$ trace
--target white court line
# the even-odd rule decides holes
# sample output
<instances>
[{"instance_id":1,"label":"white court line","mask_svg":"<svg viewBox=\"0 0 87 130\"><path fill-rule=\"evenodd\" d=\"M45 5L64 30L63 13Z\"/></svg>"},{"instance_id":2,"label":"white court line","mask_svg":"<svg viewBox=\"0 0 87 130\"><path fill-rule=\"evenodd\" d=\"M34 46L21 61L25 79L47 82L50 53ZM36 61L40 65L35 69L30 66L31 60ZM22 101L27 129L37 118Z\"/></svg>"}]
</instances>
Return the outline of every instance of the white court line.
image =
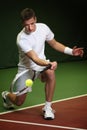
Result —
<instances>
[{"instance_id":1,"label":"white court line","mask_svg":"<svg viewBox=\"0 0 87 130\"><path fill-rule=\"evenodd\" d=\"M3 112L0 113L0 115L9 113L17 111L19 111L27 109L36 107L44 105L44 103L40 104L27 107L17 109L9 111ZM54 103L66 101L78 98L82 97L87 96L87 94L83 94L83 95L76 96L63 99L53 101L52 103Z\"/></svg>"},{"instance_id":2,"label":"white court line","mask_svg":"<svg viewBox=\"0 0 87 130\"><path fill-rule=\"evenodd\" d=\"M30 122L26 122L20 121L10 120L0 119L0 121L13 123L20 124L28 125L41 126L45 127L58 128L69 130L87 130L87 129L84 129L71 127L62 126L54 125L42 124Z\"/></svg>"},{"instance_id":3,"label":"white court line","mask_svg":"<svg viewBox=\"0 0 87 130\"><path fill-rule=\"evenodd\" d=\"M0 120L1 121L13 123L23 124L30 125L40 126L47 127L57 128L61 128L64 129L62 128L69 130L87 130L87 129L78 128L63 126L54 125L42 124L30 122L17 121L13 120L1 119ZM78 98L82 97L87 96L87 94L83 94L85 95L81 95L69 98L59 100L53 101L53 103L65 101ZM22 108L17 110L6 112L0 113L2 114L11 113L11 112L23 110L36 107L38 106L45 105L43 104L38 104L40 105L35 105L30 107Z\"/></svg>"}]
</instances>

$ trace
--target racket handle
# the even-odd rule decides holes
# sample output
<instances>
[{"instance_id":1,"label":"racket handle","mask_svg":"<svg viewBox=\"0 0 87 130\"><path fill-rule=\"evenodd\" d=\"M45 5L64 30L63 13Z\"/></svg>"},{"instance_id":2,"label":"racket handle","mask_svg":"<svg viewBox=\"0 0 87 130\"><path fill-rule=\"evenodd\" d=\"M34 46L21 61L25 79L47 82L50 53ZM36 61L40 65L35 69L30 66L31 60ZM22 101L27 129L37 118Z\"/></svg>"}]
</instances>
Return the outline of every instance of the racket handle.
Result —
<instances>
[{"instance_id":1,"label":"racket handle","mask_svg":"<svg viewBox=\"0 0 87 130\"><path fill-rule=\"evenodd\" d=\"M43 69L40 73L42 73L47 70L51 68L51 64L48 64L48 66L45 66L47 67Z\"/></svg>"}]
</instances>

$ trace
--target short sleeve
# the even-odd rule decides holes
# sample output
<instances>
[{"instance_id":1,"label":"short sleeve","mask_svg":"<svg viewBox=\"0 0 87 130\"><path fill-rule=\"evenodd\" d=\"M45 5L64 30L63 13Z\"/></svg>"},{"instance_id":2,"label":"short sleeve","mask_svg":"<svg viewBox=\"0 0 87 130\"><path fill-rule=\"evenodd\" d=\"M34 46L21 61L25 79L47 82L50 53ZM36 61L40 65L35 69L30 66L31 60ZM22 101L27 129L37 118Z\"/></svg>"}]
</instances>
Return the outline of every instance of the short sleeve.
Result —
<instances>
[{"instance_id":1,"label":"short sleeve","mask_svg":"<svg viewBox=\"0 0 87 130\"><path fill-rule=\"evenodd\" d=\"M46 24L46 29L47 33L46 37L46 41L52 40L54 38L54 34L48 26Z\"/></svg>"},{"instance_id":2,"label":"short sleeve","mask_svg":"<svg viewBox=\"0 0 87 130\"><path fill-rule=\"evenodd\" d=\"M17 43L19 44L17 44L20 49L25 53L30 52L28 51L32 50L32 47L30 43L28 42L30 41L25 38L21 38L21 40Z\"/></svg>"}]
</instances>

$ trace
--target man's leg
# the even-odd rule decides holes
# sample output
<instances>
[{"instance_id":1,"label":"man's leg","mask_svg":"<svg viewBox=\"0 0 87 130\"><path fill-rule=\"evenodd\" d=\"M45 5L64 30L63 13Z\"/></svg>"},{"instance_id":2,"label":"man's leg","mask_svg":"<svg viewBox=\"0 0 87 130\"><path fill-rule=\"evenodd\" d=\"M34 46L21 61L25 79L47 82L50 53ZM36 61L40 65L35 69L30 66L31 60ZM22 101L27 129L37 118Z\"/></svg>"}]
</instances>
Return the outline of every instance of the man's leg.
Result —
<instances>
[{"instance_id":1,"label":"man's leg","mask_svg":"<svg viewBox=\"0 0 87 130\"><path fill-rule=\"evenodd\" d=\"M26 87L25 83L26 79L30 78L30 80L33 76L34 72L29 70L25 70L21 72L16 74L15 78L13 79L12 84L10 88L10 92L6 91L2 92L2 96L4 103L3 102L4 107L7 107L9 109L11 105L12 108L13 104L14 104L18 106L22 105L24 103L27 93L32 91L32 87Z\"/></svg>"},{"instance_id":2,"label":"man's leg","mask_svg":"<svg viewBox=\"0 0 87 130\"><path fill-rule=\"evenodd\" d=\"M45 94L46 100L45 105L43 109L43 110L45 113L44 114L44 118L47 119L54 119L55 117L54 113L51 107L52 103L52 101L54 93L56 80L55 79L55 74L54 70L48 70L42 74L42 81L45 82L46 82L45 87Z\"/></svg>"},{"instance_id":3,"label":"man's leg","mask_svg":"<svg viewBox=\"0 0 87 130\"><path fill-rule=\"evenodd\" d=\"M14 107L14 105L21 106L24 102L26 98L27 93L25 93L21 95L17 96L16 94L6 91L4 91L3 93L2 91L3 104L5 108L9 109L13 109Z\"/></svg>"}]
</instances>

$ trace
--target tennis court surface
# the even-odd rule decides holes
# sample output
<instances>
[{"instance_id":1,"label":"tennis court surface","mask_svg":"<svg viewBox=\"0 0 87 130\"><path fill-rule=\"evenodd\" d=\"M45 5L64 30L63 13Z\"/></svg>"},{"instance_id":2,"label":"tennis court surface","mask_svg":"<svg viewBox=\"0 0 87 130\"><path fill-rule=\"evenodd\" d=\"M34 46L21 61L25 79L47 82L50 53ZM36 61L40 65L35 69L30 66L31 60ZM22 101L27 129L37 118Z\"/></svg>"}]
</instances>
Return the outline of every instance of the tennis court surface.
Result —
<instances>
[{"instance_id":1,"label":"tennis court surface","mask_svg":"<svg viewBox=\"0 0 87 130\"><path fill-rule=\"evenodd\" d=\"M42 107L43 109L43 104L38 105L21 109L13 111L4 112L0 114L0 130L7 130L5 129L12 130L17 130L15 129L22 130L27 130L31 129L38 130L44 130L42 129L49 130L83 130L87 130L87 94L83 95L82 95L70 98L60 100L53 102L53 108L54 108L56 112L55 111L55 116L56 116L54 120L44 120L43 118Z\"/></svg>"}]
</instances>

